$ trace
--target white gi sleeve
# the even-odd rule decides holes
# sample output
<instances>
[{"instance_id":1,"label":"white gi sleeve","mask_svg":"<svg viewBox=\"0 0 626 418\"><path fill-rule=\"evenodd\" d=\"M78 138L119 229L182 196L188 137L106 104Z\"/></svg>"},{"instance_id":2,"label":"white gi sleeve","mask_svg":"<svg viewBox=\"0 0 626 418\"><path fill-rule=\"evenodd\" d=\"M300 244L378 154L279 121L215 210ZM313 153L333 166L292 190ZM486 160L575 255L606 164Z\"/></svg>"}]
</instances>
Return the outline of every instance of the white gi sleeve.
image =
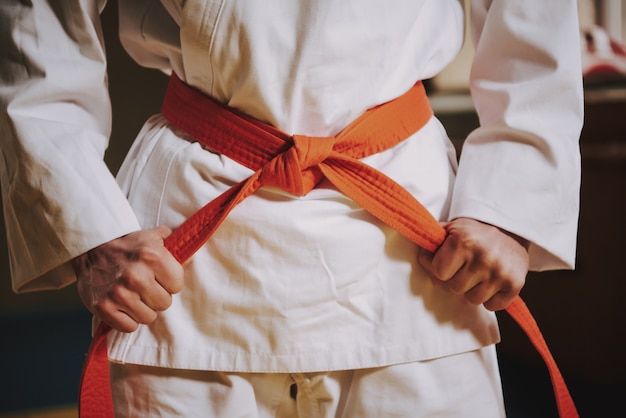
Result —
<instances>
[{"instance_id":1,"label":"white gi sleeve","mask_svg":"<svg viewBox=\"0 0 626 418\"><path fill-rule=\"evenodd\" d=\"M0 2L0 112L1 188L13 286L16 292L63 287L76 279L68 261L86 251L112 239L139 229L138 221L103 160L110 132L111 113L106 78L106 65L99 16L105 1L85 0L42 1L7 0Z\"/></svg>"},{"instance_id":2,"label":"white gi sleeve","mask_svg":"<svg viewBox=\"0 0 626 418\"><path fill-rule=\"evenodd\" d=\"M583 119L583 99L577 6L574 0L472 0L471 16L473 40L476 52L470 76L471 90L481 126L469 135L463 148L451 206L451 218L468 217L492 224L531 240L530 261L532 270L574 268L579 204L580 172L579 138Z\"/></svg>"}]
</instances>

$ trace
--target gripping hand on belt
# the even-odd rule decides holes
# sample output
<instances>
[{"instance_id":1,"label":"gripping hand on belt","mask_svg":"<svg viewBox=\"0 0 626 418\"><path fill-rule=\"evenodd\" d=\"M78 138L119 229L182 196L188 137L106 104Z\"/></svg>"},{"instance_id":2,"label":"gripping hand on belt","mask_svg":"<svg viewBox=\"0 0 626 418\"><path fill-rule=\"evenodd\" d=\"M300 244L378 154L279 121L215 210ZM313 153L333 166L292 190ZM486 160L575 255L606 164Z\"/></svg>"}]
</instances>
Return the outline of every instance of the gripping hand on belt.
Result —
<instances>
[{"instance_id":1,"label":"gripping hand on belt","mask_svg":"<svg viewBox=\"0 0 626 418\"><path fill-rule=\"evenodd\" d=\"M456 295L463 295L467 301L473 304L483 304L488 309L494 311L506 308L519 293L524 285L529 266L528 242L523 239L491 225L467 218L460 218L443 225L447 232L446 239L435 253L424 251L420 253L419 262L430 275L436 285L441 285Z\"/></svg>"},{"instance_id":2,"label":"gripping hand on belt","mask_svg":"<svg viewBox=\"0 0 626 418\"><path fill-rule=\"evenodd\" d=\"M78 291L82 301L89 310L100 319L115 329L125 332L132 332L141 324L149 324L155 320L158 312L166 309L172 304L172 295L183 289L183 269L181 265L163 245L164 239L171 234L171 229L161 226L153 229L138 231L101 245L80 256L73 260L73 266L76 273Z\"/></svg>"}]
</instances>

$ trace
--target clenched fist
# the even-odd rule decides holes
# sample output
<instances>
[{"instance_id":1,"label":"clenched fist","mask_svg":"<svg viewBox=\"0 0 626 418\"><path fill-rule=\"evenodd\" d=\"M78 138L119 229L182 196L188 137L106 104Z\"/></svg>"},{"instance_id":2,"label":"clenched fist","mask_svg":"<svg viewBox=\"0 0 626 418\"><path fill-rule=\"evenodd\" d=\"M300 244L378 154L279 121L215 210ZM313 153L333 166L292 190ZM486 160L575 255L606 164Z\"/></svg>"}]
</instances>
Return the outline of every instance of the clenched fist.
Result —
<instances>
[{"instance_id":1,"label":"clenched fist","mask_svg":"<svg viewBox=\"0 0 626 418\"><path fill-rule=\"evenodd\" d=\"M81 300L89 310L103 321L119 331L130 332L136 330L139 324L148 324L156 320L157 312L166 310L172 304L172 295L181 291L183 287L183 268L164 246L163 241L172 232L169 228L161 226L153 229L138 231L111 241L93 249L73 260L72 264L76 273L78 290Z\"/></svg>"},{"instance_id":2,"label":"clenched fist","mask_svg":"<svg viewBox=\"0 0 626 418\"><path fill-rule=\"evenodd\" d=\"M431 276L435 284L443 286L454 294L463 295L472 304L483 304L488 309L493 311L505 309L519 293L524 285L529 266L528 245L527 241L491 225L467 218L460 218L444 225L448 235L442 245L434 254L424 250L420 253L419 262Z\"/></svg>"}]
</instances>

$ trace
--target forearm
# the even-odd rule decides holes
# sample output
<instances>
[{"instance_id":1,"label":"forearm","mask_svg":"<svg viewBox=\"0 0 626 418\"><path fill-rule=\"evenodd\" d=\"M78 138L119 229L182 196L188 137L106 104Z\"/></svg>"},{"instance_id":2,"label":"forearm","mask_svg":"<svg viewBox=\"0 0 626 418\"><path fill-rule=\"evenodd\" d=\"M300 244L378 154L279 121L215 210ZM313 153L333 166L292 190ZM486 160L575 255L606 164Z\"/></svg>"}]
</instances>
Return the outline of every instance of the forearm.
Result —
<instances>
[{"instance_id":1,"label":"forearm","mask_svg":"<svg viewBox=\"0 0 626 418\"><path fill-rule=\"evenodd\" d=\"M2 22L0 36L0 123L2 127L1 148L3 159L1 178L4 212L14 289L21 291L60 287L74 280L73 272L66 263L72 258L104 242L139 228L135 217L103 159L109 136L111 115L106 80L106 62L99 23L98 4L94 1L77 1L4 2L0 3L0 18Z\"/></svg>"}]
</instances>

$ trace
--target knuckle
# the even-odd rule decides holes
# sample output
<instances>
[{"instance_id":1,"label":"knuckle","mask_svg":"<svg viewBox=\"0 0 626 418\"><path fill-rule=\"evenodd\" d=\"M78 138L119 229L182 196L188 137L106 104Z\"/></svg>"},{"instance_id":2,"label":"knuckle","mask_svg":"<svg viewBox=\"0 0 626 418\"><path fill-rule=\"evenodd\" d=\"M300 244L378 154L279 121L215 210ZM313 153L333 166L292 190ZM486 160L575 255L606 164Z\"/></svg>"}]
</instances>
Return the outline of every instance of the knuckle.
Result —
<instances>
[{"instance_id":1,"label":"knuckle","mask_svg":"<svg viewBox=\"0 0 626 418\"><path fill-rule=\"evenodd\" d=\"M165 286L170 294L175 294L181 291L184 287L184 269L180 264L176 263L175 267L172 269L166 279Z\"/></svg>"},{"instance_id":2,"label":"knuckle","mask_svg":"<svg viewBox=\"0 0 626 418\"><path fill-rule=\"evenodd\" d=\"M173 282L171 288L173 294L178 293L183 289L184 285L184 281L182 276L176 276L176 278Z\"/></svg>"},{"instance_id":3,"label":"knuckle","mask_svg":"<svg viewBox=\"0 0 626 418\"><path fill-rule=\"evenodd\" d=\"M452 276L453 272L450 269L448 264L444 258L435 258L430 266L430 274L435 278L443 282L449 281L454 277Z\"/></svg>"},{"instance_id":4,"label":"knuckle","mask_svg":"<svg viewBox=\"0 0 626 418\"><path fill-rule=\"evenodd\" d=\"M451 234L446 238L445 245L449 247L453 251L457 251L461 248L465 247L466 243L466 234L456 231L455 233Z\"/></svg>"},{"instance_id":5,"label":"knuckle","mask_svg":"<svg viewBox=\"0 0 626 418\"><path fill-rule=\"evenodd\" d=\"M464 294L466 301L473 305L479 305L483 303L487 298L487 292L490 290L483 285L478 285L470 290Z\"/></svg>"},{"instance_id":6,"label":"knuckle","mask_svg":"<svg viewBox=\"0 0 626 418\"><path fill-rule=\"evenodd\" d=\"M497 293L483 305L490 311L496 311L504 309L512 302L517 293L509 290L502 290Z\"/></svg>"},{"instance_id":7,"label":"knuckle","mask_svg":"<svg viewBox=\"0 0 626 418\"><path fill-rule=\"evenodd\" d=\"M501 273L504 269L499 256L493 251L489 251L483 247L476 249L477 257L481 260L483 265L486 266L492 270Z\"/></svg>"},{"instance_id":8,"label":"knuckle","mask_svg":"<svg viewBox=\"0 0 626 418\"><path fill-rule=\"evenodd\" d=\"M442 281L446 281L449 279L444 276L444 271L442 266L437 263L434 263L431 267L431 275L436 279Z\"/></svg>"},{"instance_id":9,"label":"knuckle","mask_svg":"<svg viewBox=\"0 0 626 418\"><path fill-rule=\"evenodd\" d=\"M139 325L138 323L129 321L116 328L123 332L127 333L131 333L137 330Z\"/></svg>"},{"instance_id":10,"label":"knuckle","mask_svg":"<svg viewBox=\"0 0 626 418\"><path fill-rule=\"evenodd\" d=\"M93 301L92 306L97 313L104 315L113 315L117 309L117 305L113 299L110 294L105 297L103 297Z\"/></svg>"},{"instance_id":11,"label":"knuckle","mask_svg":"<svg viewBox=\"0 0 626 418\"><path fill-rule=\"evenodd\" d=\"M106 317L108 314L110 310L109 308L110 304L107 300L97 300L92 302L91 307L91 311L92 309L93 313L100 317Z\"/></svg>"},{"instance_id":12,"label":"knuckle","mask_svg":"<svg viewBox=\"0 0 626 418\"><path fill-rule=\"evenodd\" d=\"M162 251L160 251L161 247L147 244L140 247L138 251L138 258L143 261L149 263L154 263L162 258Z\"/></svg>"},{"instance_id":13,"label":"knuckle","mask_svg":"<svg viewBox=\"0 0 626 418\"><path fill-rule=\"evenodd\" d=\"M521 282L517 282L512 286L512 290L511 293L513 296L514 297L520 294L524 286L525 282L524 280L519 281Z\"/></svg>"},{"instance_id":14,"label":"knuckle","mask_svg":"<svg viewBox=\"0 0 626 418\"><path fill-rule=\"evenodd\" d=\"M172 298L168 293L167 295L161 298L160 300L156 301L153 307L156 311L163 311L167 309L171 306L172 302Z\"/></svg>"},{"instance_id":15,"label":"knuckle","mask_svg":"<svg viewBox=\"0 0 626 418\"><path fill-rule=\"evenodd\" d=\"M131 295L129 291L125 287L121 286L114 286L110 292L110 299L115 302L119 305L127 305L131 299Z\"/></svg>"},{"instance_id":16,"label":"knuckle","mask_svg":"<svg viewBox=\"0 0 626 418\"><path fill-rule=\"evenodd\" d=\"M467 249L474 250L480 247L476 236L469 231L465 229L455 231L457 232L452 236L453 240L452 243L456 249Z\"/></svg>"},{"instance_id":17,"label":"knuckle","mask_svg":"<svg viewBox=\"0 0 626 418\"><path fill-rule=\"evenodd\" d=\"M447 288L452 294L457 295L462 295L464 294L464 290L463 285L455 281L449 281L445 283L447 287Z\"/></svg>"},{"instance_id":18,"label":"knuckle","mask_svg":"<svg viewBox=\"0 0 626 418\"><path fill-rule=\"evenodd\" d=\"M184 282L181 278L181 280L177 280L175 284L172 287L172 294L175 294L181 292L184 287Z\"/></svg>"},{"instance_id":19,"label":"knuckle","mask_svg":"<svg viewBox=\"0 0 626 418\"><path fill-rule=\"evenodd\" d=\"M496 295L484 303L485 308L490 311L498 311L503 309L508 305L502 295Z\"/></svg>"},{"instance_id":20,"label":"knuckle","mask_svg":"<svg viewBox=\"0 0 626 418\"><path fill-rule=\"evenodd\" d=\"M134 292L142 293L153 287L155 282L155 278L154 273L149 266L141 265L138 264L128 269L124 279L124 284L127 289Z\"/></svg>"},{"instance_id":21,"label":"knuckle","mask_svg":"<svg viewBox=\"0 0 626 418\"><path fill-rule=\"evenodd\" d=\"M480 305L482 302L482 297L481 299L478 295L472 294L466 294L465 297L468 302L473 305Z\"/></svg>"},{"instance_id":22,"label":"knuckle","mask_svg":"<svg viewBox=\"0 0 626 418\"><path fill-rule=\"evenodd\" d=\"M484 303L484 307L489 311L495 312L496 311L500 310L499 308L498 310L498 305L496 305L494 301L490 300Z\"/></svg>"},{"instance_id":23,"label":"knuckle","mask_svg":"<svg viewBox=\"0 0 626 418\"><path fill-rule=\"evenodd\" d=\"M149 324L155 321L157 317L157 312L149 310L147 310L141 314L139 318L138 317L140 323L145 324Z\"/></svg>"},{"instance_id":24,"label":"knuckle","mask_svg":"<svg viewBox=\"0 0 626 418\"><path fill-rule=\"evenodd\" d=\"M138 266L133 266L128 269L123 279L125 286L130 289L140 289L145 286L146 278L144 274L143 274Z\"/></svg>"}]
</instances>

